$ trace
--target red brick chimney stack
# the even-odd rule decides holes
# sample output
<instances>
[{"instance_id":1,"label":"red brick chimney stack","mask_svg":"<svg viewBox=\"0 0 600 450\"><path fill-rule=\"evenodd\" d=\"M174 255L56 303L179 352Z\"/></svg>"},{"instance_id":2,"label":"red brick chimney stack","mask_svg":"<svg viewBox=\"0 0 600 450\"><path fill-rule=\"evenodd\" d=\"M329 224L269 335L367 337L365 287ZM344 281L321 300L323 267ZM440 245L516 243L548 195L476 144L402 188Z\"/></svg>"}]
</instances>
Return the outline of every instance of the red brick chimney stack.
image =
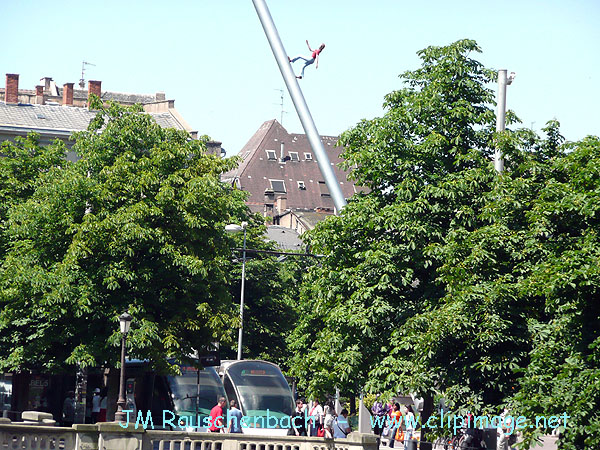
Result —
<instances>
[{"instance_id":1,"label":"red brick chimney stack","mask_svg":"<svg viewBox=\"0 0 600 450\"><path fill-rule=\"evenodd\" d=\"M43 105L44 103L44 86L40 85L37 85L36 88L36 104Z\"/></svg>"},{"instance_id":2,"label":"red brick chimney stack","mask_svg":"<svg viewBox=\"0 0 600 450\"><path fill-rule=\"evenodd\" d=\"M6 74L5 103L13 103L18 104L18 86L19 74Z\"/></svg>"},{"instance_id":3,"label":"red brick chimney stack","mask_svg":"<svg viewBox=\"0 0 600 450\"><path fill-rule=\"evenodd\" d=\"M63 86L63 106L73 106L73 89L74 83L65 83Z\"/></svg>"},{"instance_id":4,"label":"red brick chimney stack","mask_svg":"<svg viewBox=\"0 0 600 450\"><path fill-rule=\"evenodd\" d=\"M101 81L99 81L89 80L88 85L88 102L89 100L89 96L92 94L96 94L100 99L101 95Z\"/></svg>"}]
</instances>

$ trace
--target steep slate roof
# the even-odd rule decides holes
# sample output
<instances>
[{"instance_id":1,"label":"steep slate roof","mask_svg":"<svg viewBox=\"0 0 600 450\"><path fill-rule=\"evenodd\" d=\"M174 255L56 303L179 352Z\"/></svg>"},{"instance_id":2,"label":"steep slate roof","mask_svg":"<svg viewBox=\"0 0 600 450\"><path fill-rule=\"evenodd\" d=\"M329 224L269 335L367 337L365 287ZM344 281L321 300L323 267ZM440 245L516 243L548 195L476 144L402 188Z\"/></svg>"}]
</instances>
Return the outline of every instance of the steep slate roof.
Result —
<instances>
[{"instance_id":1,"label":"steep slate roof","mask_svg":"<svg viewBox=\"0 0 600 450\"><path fill-rule=\"evenodd\" d=\"M307 229L314 229L317 223L318 223L325 219L329 214L311 211L294 211L294 213L298 219L305 225Z\"/></svg>"},{"instance_id":2,"label":"steep slate roof","mask_svg":"<svg viewBox=\"0 0 600 450\"><path fill-rule=\"evenodd\" d=\"M250 194L247 203L253 212L265 212L265 203L274 204L278 197L287 197L287 209L312 211L320 208L333 212L334 204L324 185L324 179L319 168L316 158L305 134L289 134L277 120L264 122L239 153L243 160L237 169L224 174L223 180L236 185ZM337 146L338 137L322 136L321 139L335 174L339 181L344 196L348 198L362 189L354 186L353 182L347 180L347 174L337 166L342 160L340 156L343 149ZM272 188L270 180L284 180L286 193L275 192L274 196L266 197L265 190ZM275 151L276 160L268 160L267 150ZM288 159L281 163L281 143L284 143L284 155ZM289 160L290 152L298 153L298 161ZM298 181L304 182L305 189L299 189ZM313 159L305 158L305 153L309 153Z\"/></svg>"},{"instance_id":3,"label":"steep slate roof","mask_svg":"<svg viewBox=\"0 0 600 450\"><path fill-rule=\"evenodd\" d=\"M279 248L283 250L297 250L301 249L303 243L298 232L289 228L284 227L276 225L271 225L267 227L266 235L268 239L276 242Z\"/></svg>"},{"instance_id":4,"label":"steep slate roof","mask_svg":"<svg viewBox=\"0 0 600 450\"><path fill-rule=\"evenodd\" d=\"M10 130L20 135L32 131L48 134L54 134L68 136L73 132L85 130L96 113L85 108L66 106L20 104L6 104L0 101L0 133L4 130ZM185 129L174 116L166 111L162 113L149 113L162 128L175 128L181 130Z\"/></svg>"}]
</instances>

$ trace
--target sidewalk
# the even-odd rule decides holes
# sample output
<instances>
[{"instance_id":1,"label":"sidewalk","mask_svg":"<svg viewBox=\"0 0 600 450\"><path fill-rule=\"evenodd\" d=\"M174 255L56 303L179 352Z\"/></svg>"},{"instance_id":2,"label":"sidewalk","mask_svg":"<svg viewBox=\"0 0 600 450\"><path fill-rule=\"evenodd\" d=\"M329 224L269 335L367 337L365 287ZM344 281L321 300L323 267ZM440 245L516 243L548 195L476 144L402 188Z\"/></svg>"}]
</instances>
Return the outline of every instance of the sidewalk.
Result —
<instances>
[{"instance_id":1,"label":"sidewalk","mask_svg":"<svg viewBox=\"0 0 600 450\"><path fill-rule=\"evenodd\" d=\"M547 436L543 438L542 446L532 447L532 450L558 450L557 443L557 437L553 436ZM403 450L403 444L396 442L393 450ZM388 446L383 444L379 446L379 450L392 450ZM434 450L438 450L435 448L434 446ZM495 449L489 449L492 450L497 450ZM386 441L387 445L387 439Z\"/></svg>"},{"instance_id":2,"label":"sidewalk","mask_svg":"<svg viewBox=\"0 0 600 450\"><path fill-rule=\"evenodd\" d=\"M547 436L543 438L543 445L540 447L533 447L534 450L557 450L557 437L553 436Z\"/></svg>"}]
</instances>

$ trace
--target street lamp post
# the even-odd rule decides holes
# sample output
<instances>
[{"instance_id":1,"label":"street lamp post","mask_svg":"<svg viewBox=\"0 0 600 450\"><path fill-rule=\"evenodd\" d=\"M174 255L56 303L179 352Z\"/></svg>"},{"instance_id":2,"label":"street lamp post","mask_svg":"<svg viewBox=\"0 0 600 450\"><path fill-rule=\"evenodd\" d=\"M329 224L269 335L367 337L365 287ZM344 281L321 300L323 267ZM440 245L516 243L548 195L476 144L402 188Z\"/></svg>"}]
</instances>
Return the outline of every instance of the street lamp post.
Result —
<instances>
[{"instance_id":1,"label":"street lamp post","mask_svg":"<svg viewBox=\"0 0 600 450\"><path fill-rule=\"evenodd\" d=\"M126 312L119 317L120 325L120 330L122 335L121 346L121 360L120 377L119 396L117 404L117 410L115 414L115 421L120 422L126 422L127 418L126 414L122 411L126 408L125 389L125 365L126 343L127 334L129 330L132 317Z\"/></svg>"},{"instance_id":2,"label":"street lamp post","mask_svg":"<svg viewBox=\"0 0 600 450\"><path fill-rule=\"evenodd\" d=\"M507 69L502 69L498 71L498 88L497 105L498 109L497 114L496 131L500 132L505 130L506 114L506 87L511 84L515 76L515 72L511 72L510 76L507 76ZM504 158L499 148L497 146L494 156L494 165L497 172L500 173L504 170Z\"/></svg>"},{"instance_id":3,"label":"street lamp post","mask_svg":"<svg viewBox=\"0 0 600 450\"><path fill-rule=\"evenodd\" d=\"M246 247L246 234L247 222L242 222L241 225L231 224L226 226L225 229L228 232L232 233L239 232L243 231L243 242L242 271L241 280L240 319L240 323L238 335L238 339L237 360L242 360L243 321L244 323L244 304L245 282Z\"/></svg>"}]
</instances>

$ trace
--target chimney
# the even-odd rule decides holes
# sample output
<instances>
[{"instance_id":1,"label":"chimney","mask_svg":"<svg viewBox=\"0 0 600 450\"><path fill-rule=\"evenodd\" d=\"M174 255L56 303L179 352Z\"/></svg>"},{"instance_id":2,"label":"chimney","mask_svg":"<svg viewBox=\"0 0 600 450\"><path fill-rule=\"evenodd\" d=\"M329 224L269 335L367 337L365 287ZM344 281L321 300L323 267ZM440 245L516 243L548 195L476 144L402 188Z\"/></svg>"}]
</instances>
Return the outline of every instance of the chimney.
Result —
<instances>
[{"instance_id":1,"label":"chimney","mask_svg":"<svg viewBox=\"0 0 600 450\"><path fill-rule=\"evenodd\" d=\"M283 214L287 208L287 198L285 197L278 197L277 200L277 211L279 215Z\"/></svg>"},{"instance_id":2,"label":"chimney","mask_svg":"<svg viewBox=\"0 0 600 450\"><path fill-rule=\"evenodd\" d=\"M63 86L63 106L73 106L73 89L74 83L65 83Z\"/></svg>"},{"instance_id":3,"label":"chimney","mask_svg":"<svg viewBox=\"0 0 600 450\"><path fill-rule=\"evenodd\" d=\"M89 80L88 85L88 103L89 101L89 97L92 93L100 98L101 98L101 81Z\"/></svg>"},{"instance_id":4,"label":"chimney","mask_svg":"<svg viewBox=\"0 0 600 450\"><path fill-rule=\"evenodd\" d=\"M13 103L18 104L18 84L19 74L6 74L6 82L5 99L5 103Z\"/></svg>"},{"instance_id":5,"label":"chimney","mask_svg":"<svg viewBox=\"0 0 600 450\"><path fill-rule=\"evenodd\" d=\"M37 85L36 88L36 104L42 105L45 103L44 100L44 86L40 85Z\"/></svg>"},{"instance_id":6,"label":"chimney","mask_svg":"<svg viewBox=\"0 0 600 450\"><path fill-rule=\"evenodd\" d=\"M280 149L280 162L284 162L284 142L281 142Z\"/></svg>"},{"instance_id":7,"label":"chimney","mask_svg":"<svg viewBox=\"0 0 600 450\"><path fill-rule=\"evenodd\" d=\"M40 81L44 80L44 87L45 91L49 91L51 83L54 80L50 77L45 77L41 79L40 80Z\"/></svg>"}]
</instances>

